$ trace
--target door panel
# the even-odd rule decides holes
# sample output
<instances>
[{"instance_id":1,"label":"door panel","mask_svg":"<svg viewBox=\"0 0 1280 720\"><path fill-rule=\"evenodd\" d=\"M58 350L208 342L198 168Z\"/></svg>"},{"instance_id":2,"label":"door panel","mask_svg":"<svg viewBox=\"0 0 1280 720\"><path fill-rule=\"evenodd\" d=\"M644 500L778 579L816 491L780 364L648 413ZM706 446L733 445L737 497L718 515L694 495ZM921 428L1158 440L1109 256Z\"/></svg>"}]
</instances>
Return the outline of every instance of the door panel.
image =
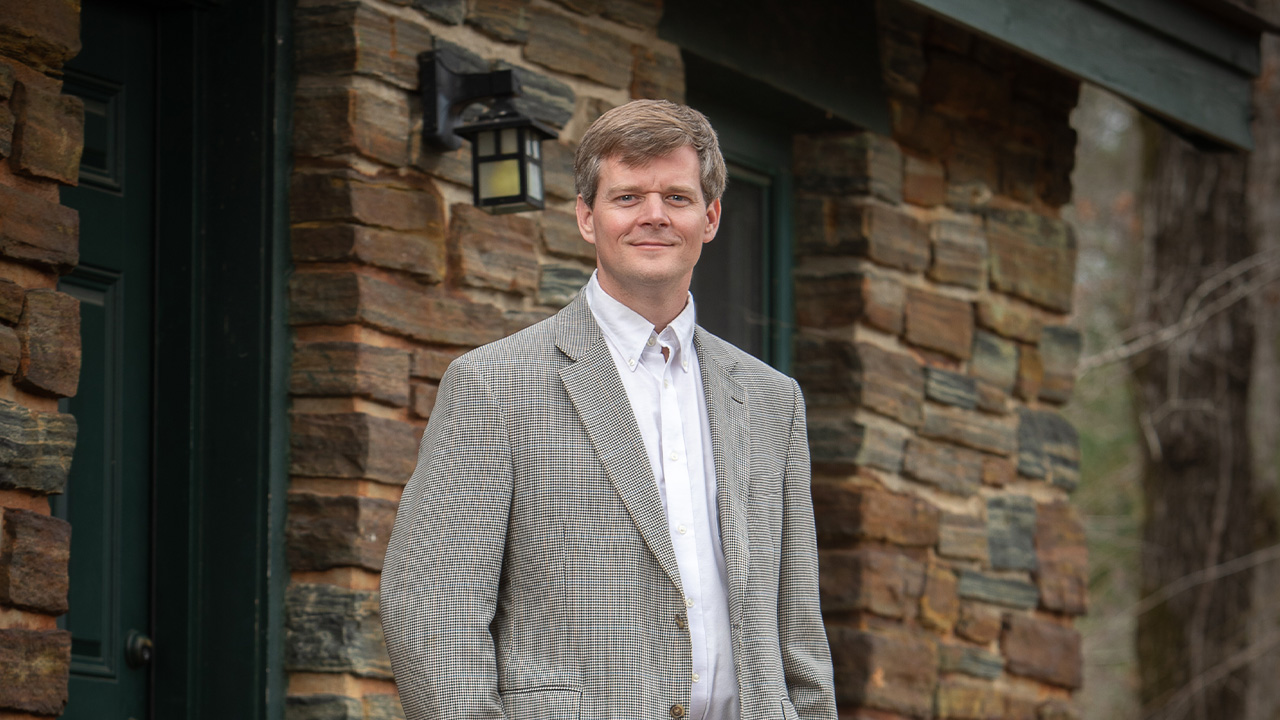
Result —
<instances>
[{"instance_id":1,"label":"door panel","mask_svg":"<svg viewBox=\"0 0 1280 720\"><path fill-rule=\"evenodd\" d=\"M72 669L66 718L139 719L149 717L149 666L130 657L130 638L151 634L152 358L153 306L155 21L150 9L87 0L82 7L82 52L67 68L64 91L85 101L85 143L79 187L63 189L62 201L80 214L80 265L60 283L61 289L81 301L82 372L78 394L63 404L78 419L79 433L66 493L55 504L55 512L72 523L70 610L62 622L72 634Z\"/></svg>"}]
</instances>

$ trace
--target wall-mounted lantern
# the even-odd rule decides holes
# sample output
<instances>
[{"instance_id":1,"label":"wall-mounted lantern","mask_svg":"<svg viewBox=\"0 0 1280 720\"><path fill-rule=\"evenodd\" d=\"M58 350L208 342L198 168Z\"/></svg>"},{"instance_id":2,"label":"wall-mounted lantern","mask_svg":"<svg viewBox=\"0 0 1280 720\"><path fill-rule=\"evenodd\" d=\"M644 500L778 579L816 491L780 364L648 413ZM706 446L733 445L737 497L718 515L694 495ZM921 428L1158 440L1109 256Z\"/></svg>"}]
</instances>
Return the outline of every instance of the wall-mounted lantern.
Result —
<instances>
[{"instance_id":1,"label":"wall-mounted lantern","mask_svg":"<svg viewBox=\"0 0 1280 720\"><path fill-rule=\"evenodd\" d=\"M462 73L455 70L463 65L460 56L445 50L435 50L419 54L420 82L423 101L423 144L445 150L458 149L462 136L472 142L472 176L474 205L493 214L542 209L545 205L541 145L542 140L557 137L556 133L544 125L519 113L512 104L521 89L512 69L483 73ZM474 122L462 124L461 114L468 107L478 103L488 107Z\"/></svg>"}]
</instances>

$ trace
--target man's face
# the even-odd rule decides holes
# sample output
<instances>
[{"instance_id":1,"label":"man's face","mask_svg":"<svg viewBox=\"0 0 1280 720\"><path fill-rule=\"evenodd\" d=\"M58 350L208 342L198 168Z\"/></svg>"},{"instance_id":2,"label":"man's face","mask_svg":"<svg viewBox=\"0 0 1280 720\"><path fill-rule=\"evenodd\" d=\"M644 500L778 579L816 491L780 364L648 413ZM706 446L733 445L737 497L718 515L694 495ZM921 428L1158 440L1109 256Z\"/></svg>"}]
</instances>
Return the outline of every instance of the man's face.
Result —
<instances>
[{"instance_id":1,"label":"man's face","mask_svg":"<svg viewBox=\"0 0 1280 720\"><path fill-rule=\"evenodd\" d=\"M602 163L594 206L587 207L580 195L577 202L578 225L585 240L595 245L600 283L605 290L624 302L629 298L683 295L688 291L693 269L700 256L702 245L715 237L720 217L720 203L718 199L708 205L702 198L698 157L693 147L685 146L643 165L629 166L614 158L605 158Z\"/></svg>"}]
</instances>

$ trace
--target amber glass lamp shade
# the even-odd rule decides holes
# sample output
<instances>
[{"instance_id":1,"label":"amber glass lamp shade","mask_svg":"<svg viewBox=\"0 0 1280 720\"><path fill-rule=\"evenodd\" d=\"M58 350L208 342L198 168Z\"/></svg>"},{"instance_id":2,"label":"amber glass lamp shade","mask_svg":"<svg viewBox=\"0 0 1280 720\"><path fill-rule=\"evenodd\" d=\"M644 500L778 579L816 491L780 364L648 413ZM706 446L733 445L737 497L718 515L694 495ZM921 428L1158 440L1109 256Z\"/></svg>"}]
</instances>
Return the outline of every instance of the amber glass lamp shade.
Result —
<instances>
[{"instance_id":1,"label":"amber glass lamp shade","mask_svg":"<svg viewBox=\"0 0 1280 720\"><path fill-rule=\"evenodd\" d=\"M535 121L517 114L481 119L474 123L456 129L455 133L469 140L472 145L472 167L474 205L493 214L519 212L544 208L545 196L541 147L542 140L556 135Z\"/></svg>"}]
</instances>

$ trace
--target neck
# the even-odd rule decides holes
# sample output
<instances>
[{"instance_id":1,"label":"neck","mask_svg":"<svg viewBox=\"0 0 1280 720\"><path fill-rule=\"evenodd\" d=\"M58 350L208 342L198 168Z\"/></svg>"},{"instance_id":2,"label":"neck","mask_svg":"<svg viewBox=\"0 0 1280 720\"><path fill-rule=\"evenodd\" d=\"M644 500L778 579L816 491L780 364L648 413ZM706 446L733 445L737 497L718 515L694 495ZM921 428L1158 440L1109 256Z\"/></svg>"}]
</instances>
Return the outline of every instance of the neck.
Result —
<instances>
[{"instance_id":1,"label":"neck","mask_svg":"<svg viewBox=\"0 0 1280 720\"><path fill-rule=\"evenodd\" d=\"M637 313L654 325L654 333L661 333L684 309L688 301L688 283L684 284L683 289L651 287L625 288L615 285L609 277L598 273L597 278L602 289L616 300Z\"/></svg>"}]
</instances>

